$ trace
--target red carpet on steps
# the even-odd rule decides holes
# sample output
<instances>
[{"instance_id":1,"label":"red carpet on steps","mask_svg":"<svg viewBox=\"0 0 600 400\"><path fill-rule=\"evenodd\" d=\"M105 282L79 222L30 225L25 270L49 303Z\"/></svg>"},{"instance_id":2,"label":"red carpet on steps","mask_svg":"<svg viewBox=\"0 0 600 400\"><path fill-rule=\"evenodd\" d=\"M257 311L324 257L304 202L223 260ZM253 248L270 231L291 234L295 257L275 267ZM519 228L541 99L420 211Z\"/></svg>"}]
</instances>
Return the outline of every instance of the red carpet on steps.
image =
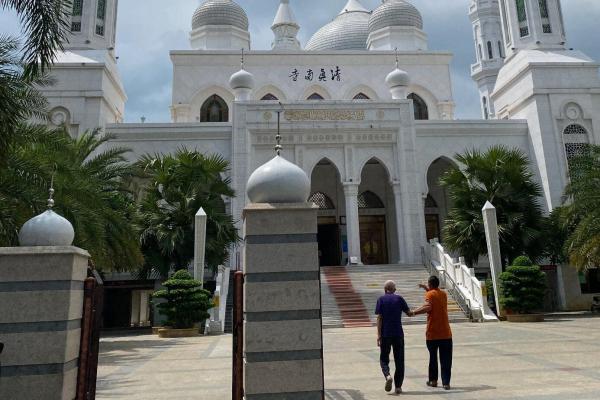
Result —
<instances>
[{"instance_id":1,"label":"red carpet on steps","mask_svg":"<svg viewBox=\"0 0 600 400\"><path fill-rule=\"evenodd\" d=\"M327 281L328 286L334 297L340 313L344 327L368 327L372 326L369 316L369 312L366 308L359 293L357 293L353 286L350 278L345 267L327 267L322 269Z\"/></svg>"}]
</instances>

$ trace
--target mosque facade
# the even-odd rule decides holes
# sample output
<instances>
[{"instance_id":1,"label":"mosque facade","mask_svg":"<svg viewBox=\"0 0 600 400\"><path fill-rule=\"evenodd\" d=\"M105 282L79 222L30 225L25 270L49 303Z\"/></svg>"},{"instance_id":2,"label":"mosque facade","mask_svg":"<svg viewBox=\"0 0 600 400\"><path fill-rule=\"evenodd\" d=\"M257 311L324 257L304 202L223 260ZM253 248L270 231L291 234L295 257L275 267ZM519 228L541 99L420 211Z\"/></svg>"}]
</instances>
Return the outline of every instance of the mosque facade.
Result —
<instances>
[{"instance_id":1,"label":"mosque facade","mask_svg":"<svg viewBox=\"0 0 600 400\"><path fill-rule=\"evenodd\" d=\"M231 178L237 195L227 206L239 222L246 202L246 182L253 171L272 157L274 141L278 129L283 139L283 156L303 169L311 180L311 200L319 206L319 248L321 265L420 263L426 240L438 237L451 204L446 191L439 184L440 175L455 164L455 155L471 148L484 149L500 144L523 150L531 160L531 168L543 189L543 206L547 212L560 205L568 176L569 158L580 153L588 143L600 144L600 82L597 62L567 44L560 0L472 0L467 11L472 22L475 58L470 70L481 99L481 119L456 120L450 65L453 53L429 50L426 30L420 10L407 0L386 0L374 10L366 9L359 0L351 0L303 46L296 37L302 24L295 17L289 0L282 0L274 12L272 49L253 50L247 12L232 0L205 0L192 15L189 49L170 51L173 71L171 121L167 123L122 123L126 98L114 54L117 0L80 0L74 2L71 40L53 68L58 83L45 91L51 105L51 123L68 125L74 136L99 126L115 136L109 145L130 147L132 160L146 153L169 152L183 146L204 152L220 154L231 162ZM565 272L563 287L576 287L579 281Z\"/></svg>"}]
</instances>

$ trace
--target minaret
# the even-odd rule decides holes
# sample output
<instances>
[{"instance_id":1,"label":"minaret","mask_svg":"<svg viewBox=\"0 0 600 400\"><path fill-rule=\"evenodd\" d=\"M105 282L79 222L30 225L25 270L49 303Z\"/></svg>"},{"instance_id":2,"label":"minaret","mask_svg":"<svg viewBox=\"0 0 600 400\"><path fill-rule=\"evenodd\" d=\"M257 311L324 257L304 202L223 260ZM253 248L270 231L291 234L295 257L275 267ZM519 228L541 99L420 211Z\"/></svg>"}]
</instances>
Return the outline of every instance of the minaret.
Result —
<instances>
[{"instance_id":1,"label":"minaret","mask_svg":"<svg viewBox=\"0 0 600 400\"><path fill-rule=\"evenodd\" d=\"M502 17L506 51L508 58L520 49L561 50L565 49L566 39L564 24L560 0L500 0L500 10Z\"/></svg>"},{"instance_id":2,"label":"minaret","mask_svg":"<svg viewBox=\"0 0 600 400\"><path fill-rule=\"evenodd\" d=\"M274 33L275 37L272 47L273 50L298 50L301 48L300 43L297 37L300 27L296 20L288 0L281 0L278 10L271 28Z\"/></svg>"},{"instance_id":3,"label":"minaret","mask_svg":"<svg viewBox=\"0 0 600 400\"><path fill-rule=\"evenodd\" d=\"M503 65L505 56L505 48L502 35L500 8L498 0L472 0L469 9L469 16L473 25L473 32L474 36L476 57L477 61L471 68L471 73L473 80L477 83L480 95L480 100L482 116L485 119L495 118L495 112L493 104L490 100L490 96L493 92L499 71Z\"/></svg>"},{"instance_id":4,"label":"minaret","mask_svg":"<svg viewBox=\"0 0 600 400\"><path fill-rule=\"evenodd\" d=\"M116 39L116 29L118 0L101 0L95 1L77 0L73 0L72 3L70 27L70 32L68 36L68 42L64 46L66 50L114 50Z\"/></svg>"}]
</instances>

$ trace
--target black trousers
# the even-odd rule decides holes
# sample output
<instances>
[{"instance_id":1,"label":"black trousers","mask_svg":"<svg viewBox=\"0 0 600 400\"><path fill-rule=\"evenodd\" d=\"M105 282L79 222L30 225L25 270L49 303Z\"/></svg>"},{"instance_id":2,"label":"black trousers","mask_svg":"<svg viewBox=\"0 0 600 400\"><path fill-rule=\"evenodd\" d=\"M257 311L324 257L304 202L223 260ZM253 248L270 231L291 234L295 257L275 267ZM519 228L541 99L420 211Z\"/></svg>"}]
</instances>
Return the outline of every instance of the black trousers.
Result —
<instances>
[{"instance_id":1,"label":"black trousers","mask_svg":"<svg viewBox=\"0 0 600 400\"><path fill-rule=\"evenodd\" d=\"M385 337L381 339L380 354L380 363L382 371L386 378L390 373L390 353L393 349L394 358L396 370L394 376L395 388L401 388L403 384L405 372L405 360L404 337Z\"/></svg>"},{"instance_id":2,"label":"black trousers","mask_svg":"<svg viewBox=\"0 0 600 400\"><path fill-rule=\"evenodd\" d=\"M430 354L429 369L429 381L438 381L438 350L439 352L439 359L441 367L441 376L443 385L450 385L452 364L453 343L452 339L446 339L444 340L428 340L426 343Z\"/></svg>"}]
</instances>

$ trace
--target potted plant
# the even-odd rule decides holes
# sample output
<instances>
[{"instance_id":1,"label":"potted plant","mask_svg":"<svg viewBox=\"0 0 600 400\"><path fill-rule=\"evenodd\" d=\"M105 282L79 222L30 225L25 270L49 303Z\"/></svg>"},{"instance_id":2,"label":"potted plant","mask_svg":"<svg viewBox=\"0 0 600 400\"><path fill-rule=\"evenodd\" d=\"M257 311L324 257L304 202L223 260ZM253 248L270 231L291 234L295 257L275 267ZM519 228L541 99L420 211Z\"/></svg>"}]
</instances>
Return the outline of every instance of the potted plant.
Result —
<instances>
[{"instance_id":1,"label":"potted plant","mask_svg":"<svg viewBox=\"0 0 600 400\"><path fill-rule=\"evenodd\" d=\"M162 299L165 301L156 305L160 314L166 317L165 327L158 330L159 337L165 338L198 336L199 330L194 326L199 322L206 320L209 316L208 310L213 307L208 291L201 289L201 283L193 278L186 270L179 270L169 279L163 283L164 289L158 291L153 294L153 299Z\"/></svg>"},{"instance_id":2,"label":"potted plant","mask_svg":"<svg viewBox=\"0 0 600 400\"><path fill-rule=\"evenodd\" d=\"M543 306L546 287L546 280L545 275L537 265L533 265L533 262L527 256L520 256L515 259L512 264L500 275L501 285L501 302L503 306L507 311L507 320L510 322L540 322L544 320L543 314L537 314L534 312L540 310Z\"/></svg>"}]
</instances>

